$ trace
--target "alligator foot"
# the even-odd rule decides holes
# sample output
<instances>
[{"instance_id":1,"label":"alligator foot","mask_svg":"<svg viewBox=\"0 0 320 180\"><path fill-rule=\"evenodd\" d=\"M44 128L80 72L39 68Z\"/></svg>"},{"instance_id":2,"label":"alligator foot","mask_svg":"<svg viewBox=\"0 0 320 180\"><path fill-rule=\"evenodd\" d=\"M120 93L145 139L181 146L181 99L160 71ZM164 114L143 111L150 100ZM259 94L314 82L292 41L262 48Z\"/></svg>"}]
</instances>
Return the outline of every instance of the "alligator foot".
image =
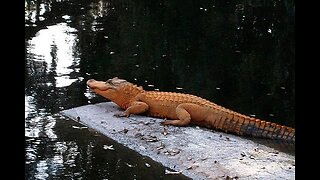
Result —
<instances>
[{"instance_id":1,"label":"alligator foot","mask_svg":"<svg viewBox=\"0 0 320 180\"><path fill-rule=\"evenodd\" d=\"M167 125L166 122L167 122L167 118L164 118L164 121L160 122L161 125Z\"/></svg>"},{"instance_id":2,"label":"alligator foot","mask_svg":"<svg viewBox=\"0 0 320 180\"><path fill-rule=\"evenodd\" d=\"M124 117L129 117L129 115L127 115L123 112L118 112L120 113L116 113L112 116L119 118Z\"/></svg>"}]
</instances>

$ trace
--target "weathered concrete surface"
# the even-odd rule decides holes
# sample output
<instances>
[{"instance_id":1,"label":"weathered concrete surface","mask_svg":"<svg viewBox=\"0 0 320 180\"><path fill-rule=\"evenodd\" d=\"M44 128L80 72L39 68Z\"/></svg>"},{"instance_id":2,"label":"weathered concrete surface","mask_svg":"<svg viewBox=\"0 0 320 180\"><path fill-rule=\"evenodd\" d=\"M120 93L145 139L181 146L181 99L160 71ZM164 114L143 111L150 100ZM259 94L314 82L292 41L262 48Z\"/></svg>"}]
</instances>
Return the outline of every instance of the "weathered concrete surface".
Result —
<instances>
[{"instance_id":1,"label":"weathered concrete surface","mask_svg":"<svg viewBox=\"0 0 320 180\"><path fill-rule=\"evenodd\" d=\"M111 138L143 155L151 157L152 159L161 163L165 166L178 171L194 179L226 179L230 178L241 179L295 179L295 157L235 135L218 132L203 128L194 127L175 127L171 126L165 127L159 124L163 119L152 118L148 117L133 115L128 118L119 118L112 116L117 113L121 110L114 103L108 102L79 107L62 111L62 114L78 121L80 116L80 123L98 131Z\"/></svg>"}]
</instances>

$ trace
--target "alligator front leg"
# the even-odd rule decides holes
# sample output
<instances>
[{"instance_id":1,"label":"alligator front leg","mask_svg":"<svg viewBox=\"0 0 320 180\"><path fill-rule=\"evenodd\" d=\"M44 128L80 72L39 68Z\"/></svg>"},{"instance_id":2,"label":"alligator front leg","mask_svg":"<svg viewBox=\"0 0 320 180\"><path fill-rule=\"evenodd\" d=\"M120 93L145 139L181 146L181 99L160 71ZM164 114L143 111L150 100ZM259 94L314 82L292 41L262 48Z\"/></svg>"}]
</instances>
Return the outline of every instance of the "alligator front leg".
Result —
<instances>
[{"instance_id":1,"label":"alligator front leg","mask_svg":"<svg viewBox=\"0 0 320 180\"><path fill-rule=\"evenodd\" d=\"M138 114L146 112L149 108L149 107L146 103L138 101L133 101L135 102L130 103L128 108L123 112L118 114L115 114L116 117L129 117L131 113L132 114Z\"/></svg>"},{"instance_id":2,"label":"alligator front leg","mask_svg":"<svg viewBox=\"0 0 320 180\"><path fill-rule=\"evenodd\" d=\"M206 109L198 105L190 103L184 103L179 105L178 105L176 109L176 114L178 118L177 120L171 120L165 121L160 124L165 125L184 126L185 126L189 125L191 121L191 117L193 121L202 121L205 117L206 116L204 112L204 111L208 111Z\"/></svg>"}]
</instances>

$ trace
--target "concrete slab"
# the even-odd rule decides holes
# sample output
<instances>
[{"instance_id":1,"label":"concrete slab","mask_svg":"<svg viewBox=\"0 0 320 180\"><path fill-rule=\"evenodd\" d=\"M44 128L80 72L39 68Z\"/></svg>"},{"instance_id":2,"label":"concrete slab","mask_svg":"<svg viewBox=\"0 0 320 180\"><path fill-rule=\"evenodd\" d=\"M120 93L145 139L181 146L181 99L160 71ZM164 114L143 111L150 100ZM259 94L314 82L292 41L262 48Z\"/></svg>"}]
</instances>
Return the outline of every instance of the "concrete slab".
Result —
<instances>
[{"instance_id":1,"label":"concrete slab","mask_svg":"<svg viewBox=\"0 0 320 180\"><path fill-rule=\"evenodd\" d=\"M115 103L107 102L78 107L62 111L61 114L71 118L101 133L134 150L143 155L148 156L154 160L163 164L163 165L194 179L286 179L290 180L295 179L295 156L281 152L269 147L235 135L228 134L194 126L188 127L183 127L163 126L159 123L164 120L162 119L133 115L128 118L117 118L112 115L121 111Z\"/></svg>"}]
</instances>

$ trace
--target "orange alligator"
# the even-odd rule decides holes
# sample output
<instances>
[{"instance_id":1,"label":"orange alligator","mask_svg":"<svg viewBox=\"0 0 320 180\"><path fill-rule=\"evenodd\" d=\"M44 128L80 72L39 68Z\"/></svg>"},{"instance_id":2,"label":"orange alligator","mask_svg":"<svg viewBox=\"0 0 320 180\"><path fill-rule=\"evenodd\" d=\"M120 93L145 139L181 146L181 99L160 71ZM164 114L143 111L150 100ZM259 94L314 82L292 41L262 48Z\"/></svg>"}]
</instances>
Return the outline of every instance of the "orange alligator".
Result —
<instances>
[{"instance_id":1,"label":"orange alligator","mask_svg":"<svg viewBox=\"0 0 320 180\"><path fill-rule=\"evenodd\" d=\"M295 129L290 127L280 125L244 115L218 105L205 99L193 95L180 93L170 92L148 91L123 79L117 77L104 81L97 81L93 79L88 80L87 84L90 89L96 93L110 100L118 105L125 110L122 114L117 115L128 117L132 114L140 114L144 113L150 116L171 119L161 123L164 125L185 126L192 124L203 126L230 133L255 137L259 137L273 139L282 140L295 143Z\"/></svg>"}]
</instances>

